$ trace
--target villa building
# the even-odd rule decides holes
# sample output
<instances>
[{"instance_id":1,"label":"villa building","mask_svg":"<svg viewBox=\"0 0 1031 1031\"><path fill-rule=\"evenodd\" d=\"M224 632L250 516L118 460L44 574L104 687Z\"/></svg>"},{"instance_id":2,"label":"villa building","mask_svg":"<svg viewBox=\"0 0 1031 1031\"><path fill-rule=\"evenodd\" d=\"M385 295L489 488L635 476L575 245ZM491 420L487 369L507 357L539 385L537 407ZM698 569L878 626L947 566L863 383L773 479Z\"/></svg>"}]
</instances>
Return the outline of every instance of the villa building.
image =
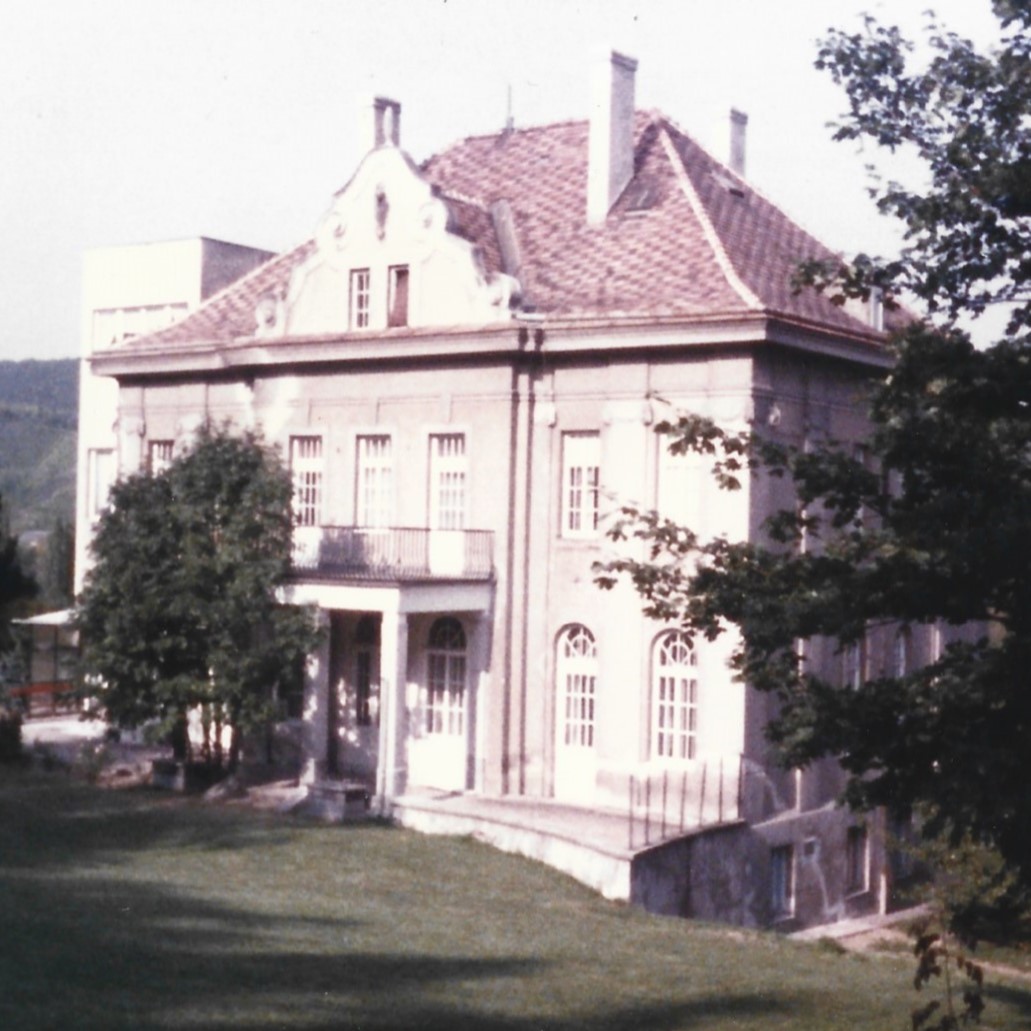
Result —
<instances>
[{"instance_id":1,"label":"villa building","mask_svg":"<svg viewBox=\"0 0 1031 1031\"><path fill-rule=\"evenodd\" d=\"M829 253L743 179L744 118L735 114L730 165L715 160L665 115L634 109L635 61L613 53L600 76L592 118L463 139L417 166L401 147L400 104L377 98L365 114L368 153L336 196L312 239L278 257L206 242L229 260L224 281L180 301L171 287L143 302L87 292L85 400L80 473L80 526L103 506L105 484L115 475L160 468L206 419L256 429L280 448L295 480L295 575L286 600L315 606L326 629L304 701L305 782L313 806L346 811L362 788L403 823L431 831L470 833L555 864L608 894L664 911L758 925L802 926L875 910L884 904L886 871L881 828L837 807L841 773L829 762L799 772L779 769L763 732L773 702L735 679L728 667L732 633L710 644L645 618L631 588L597 589L592 566L615 553L604 533L608 514L624 500L655 508L703 533L755 538L767 514L790 501L786 485L754 479L734 494L718 491L700 462L668 454L653 425L681 409L703 413L732 428L760 425L784 442L865 437L864 390L890 364L877 306L837 307L815 291L792 292L797 262ZM888 638L842 656L830 642L808 661L858 678L899 657ZM140 306L162 310L146 325L123 331ZM919 639L902 661L921 662Z\"/></svg>"}]
</instances>

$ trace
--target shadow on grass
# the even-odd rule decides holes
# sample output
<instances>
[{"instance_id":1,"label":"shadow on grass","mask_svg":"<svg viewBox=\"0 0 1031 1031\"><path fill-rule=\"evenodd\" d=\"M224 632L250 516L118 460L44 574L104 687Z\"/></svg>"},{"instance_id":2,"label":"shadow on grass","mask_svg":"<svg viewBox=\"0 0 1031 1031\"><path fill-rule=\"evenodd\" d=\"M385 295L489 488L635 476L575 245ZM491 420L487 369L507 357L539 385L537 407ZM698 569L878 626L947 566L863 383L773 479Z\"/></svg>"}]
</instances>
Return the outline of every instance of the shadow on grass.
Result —
<instances>
[{"instance_id":1,"label":"shadow on grass","mask_svg":"<svg viewBox=\"0 0 1031 1031\"><path fill-rule=\"evenodd\" d=\"M60 893L55 895L54 880L20 871L0 874L0 891L5 899L4 932L0 939L0 1025L7 1031L52 1027L144 1029L162 1027L343 1029L475 1028L484 1031L567 1031L584 1026L603 1031L644 1027L653 1031L707 1025L717 1013L724 1019L755 1017L775 1009L768 997L738 995L651 1003L586 1013L576 1018L532 1015L535 1008L547 1011L547 984L533 984L540 975L547 981L549 963L521 956L429 955L405 952L403 928L399 929L397 950L376 952L350 944L361 937L359 921L263 915L151 883L87 876L60 876Z\"/></svg>"},{"instance_id":2,"label":"shadow on grass","mask_svg":"<svg viewBox=\"0 0 1031 1031\"><path fill-rule=\"evenodd\" d=\"M277 817L187 802L144 790L102 791L59 779L29 779L16 784L0 778L0 1027L10 1031L44 1028L264 1028L396 1030L422 1028L535 1031L763 1027L766 1015L791 1013L790 995L741 989L720 994L678 984L667 999L567 990L579 967L556 953L535 957L523 940L500 938L482 950L441 934L439 944L406 936L404 898L395 913L344 906L320 911L319 901L328 890L345 899L353 881L324 882L333 869L317 865L318 876L302 872L303 850L294 825ZM299 891L273 899L227 877L227 871L259 870L269 888L299 878ZM206 862L208 850L236 850L250 854L250 866L227 862Z\"/></svg>"},{"instance_id":3,"label":"shadow on grass","mask_svg":"<svg viewBox=\"0 0 1031 1031\"><path fill-rule=\"evenodd\" d=\"M218 806L212 806L149 788L103 790L70 780L66 774L42 775L0 770L0 869L59 867L71 864L78 866L115 855L159 846L214 850L245 847L250 841L272 844L277 839L269 825L272 820Z\"/></svg>"},{"instance_id":4,"label":"shadow on grass","mask_svg":"<svg viewBox=\"0 0 1031 1031\"><path fill-rule=\"evenodd\" d=\"M989 973L986 978L986 982L984 992L986 1004L985 1019L990 1025L993 1012L997 1004L1009 1006L1022 1020L1022 1027L1031 1029L1031 988L1020 988L1010 985L997 984L993 979L994 975Z\"/></svg>"}]
</instances>

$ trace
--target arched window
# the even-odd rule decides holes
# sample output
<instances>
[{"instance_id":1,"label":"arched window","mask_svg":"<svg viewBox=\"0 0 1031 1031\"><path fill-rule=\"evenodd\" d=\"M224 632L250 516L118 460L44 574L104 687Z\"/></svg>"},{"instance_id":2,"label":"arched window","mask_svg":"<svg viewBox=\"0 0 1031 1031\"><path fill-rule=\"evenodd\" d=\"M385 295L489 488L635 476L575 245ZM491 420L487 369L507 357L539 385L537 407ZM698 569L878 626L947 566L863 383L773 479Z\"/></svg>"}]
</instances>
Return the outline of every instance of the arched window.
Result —
<instances>
[{"instance_id":1,"label":"arched window","mask_svg":"<svg viewBox=\"0 0 1031 1031\"><path fill-rule=\"evenodd\" d=\"M559 714L560 718L559 742L570 748L592 748L594 743L595 703L597 672L597 654L595 638L585 626L575 624L563 629L558 641L556 680L561 693Z\"/></svg>"},{"instance_id":2,"label":"arched window","mask_svg":"<svg viewBox=\"0 0 1031 1031\"><path fill-rule=\"evenodd\" d=\"M653 719L653 756L662 759L682 760L695 758L697 748L698 689L697 668L697 655L686 634L681 631L670 631L659 637L655 644L652 678Z\"/></svg>"},{"instance_id":3,"label":"arched window","mask_svg":"<svg viewBox=\"0 0 1031 1031\"><path fill-rule=\"evenodd\" d=\"M461 735L464 731L466 672L466 637L460 622L452 617L444 617L435 621L430 630L428 641L426 721L425 727L428 734L447 735Z\"/></svg>"}]
</instances>

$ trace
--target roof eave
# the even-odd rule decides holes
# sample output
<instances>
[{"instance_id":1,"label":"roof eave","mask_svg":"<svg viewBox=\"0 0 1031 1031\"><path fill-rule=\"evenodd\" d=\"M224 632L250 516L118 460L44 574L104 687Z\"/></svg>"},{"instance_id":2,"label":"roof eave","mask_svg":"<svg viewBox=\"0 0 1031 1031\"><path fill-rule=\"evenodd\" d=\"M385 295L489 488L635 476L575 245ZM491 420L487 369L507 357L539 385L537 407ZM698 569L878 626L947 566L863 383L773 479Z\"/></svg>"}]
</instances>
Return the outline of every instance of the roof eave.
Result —
<instances>
[{"instance_id":1,"label":"roof eave","mask_svg":"<svg viewBox=\"0 0 1031 1031\"><path fill-rule=\"evenodd\" d=\"M677 347L713 347L769 343L878 368L889 368L893 362L883 333L839 330L784 313L740 310L691 315L661 315L535 316L530 326L515 320L490 325L410 328L368 333L306 335L274 339L250 337L227 342L204 341L188 344L167 343L159 347L128 347L97 353L90 361L95 374L123 378L171 375L221 374L287 366L418 359L456 359L488 354L509 355L531 348L554 353L583 353L593 350L647 350Z\"/></svg>"}]
</instances>

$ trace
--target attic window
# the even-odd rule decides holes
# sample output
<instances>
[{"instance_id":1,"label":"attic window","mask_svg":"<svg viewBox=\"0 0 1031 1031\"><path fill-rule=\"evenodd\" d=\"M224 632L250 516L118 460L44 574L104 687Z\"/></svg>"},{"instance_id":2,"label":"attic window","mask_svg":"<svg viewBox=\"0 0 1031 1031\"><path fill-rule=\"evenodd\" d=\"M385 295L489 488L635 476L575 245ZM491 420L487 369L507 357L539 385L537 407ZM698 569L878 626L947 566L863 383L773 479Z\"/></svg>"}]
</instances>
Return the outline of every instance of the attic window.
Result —
<instances>
[{"instance_id":1,"label":"attic window","mask_svg":"<svg viewBox=\"0 0 1031 1031\"><path fill-rule=\"evenodd\" d=\"M370 271L366 268L350 270L349 324L351 329L363 329L369 326Z\"/></svg>"},{"instance_id":2,"label":"attic window","mask_svg":"<svg viewBox=\"0 0 1031 1031\"><path fill-rule=\"evenodd\" d=\"M745 197L745 192L741 185L735 180L718 170L713 170L712 174L714 179L728 192L734 196L741 198Z\"/></svg>"},{"instance_id":3,"label":"attic window","mask_svg":"<svg viewBox=\"0 0 1031 1031\"><path fill-rule=\"evenodd\" d=\"M389 271L388 322L388 327L403 327L408 325L409 266L392 266Z\"/></svg>"}]
</instances>

